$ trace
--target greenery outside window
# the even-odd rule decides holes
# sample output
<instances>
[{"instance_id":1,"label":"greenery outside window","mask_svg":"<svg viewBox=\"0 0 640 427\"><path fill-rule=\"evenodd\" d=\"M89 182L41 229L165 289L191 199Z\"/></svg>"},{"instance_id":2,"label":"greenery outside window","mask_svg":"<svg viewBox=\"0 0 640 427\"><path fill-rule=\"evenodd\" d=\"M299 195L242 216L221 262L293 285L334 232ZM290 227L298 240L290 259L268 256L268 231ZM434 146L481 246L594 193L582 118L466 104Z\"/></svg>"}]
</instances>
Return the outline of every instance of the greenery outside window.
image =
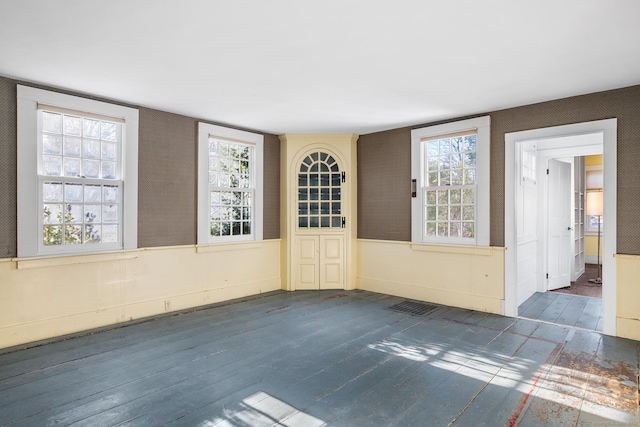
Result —
<instances>
[{"instance_id":1,"label":"greenery outside window","mask_svg":"<svg viewBox=\"0 0 640 427\"><path fill-rule=\"evenodd\" d=\"M489 200L489 116L412 130L412 174L416 181L416 192L412 202L412 242L481 245L489 245L488 220Z\"/></svg>"},{"instance_id":2,"label":"greenery outside window","mask_svg":"<svg viewBox=\"0 0 640 427\"><path fill-rule=\"evenodd\" d=\"M232 241L262 240L262 191L263 135L203 123L199 123L199 153L198 244Z\"/></svg>"},{"instance_id":3,"label":"greenery outside window","mask_svg":"<svg viewBox=\"0 0 640 427\"><path fill-rule=\"evenodd\" d=\"M18 85L18 142L19 160L18 207L20 218L18 229L18 252L21 257L47 255L103 252L137 247L137 175L134 171L137 165L137 145L138 111L130 108ZM31 198L28 194L38 195Z\"/></svg>"}]
</instances>

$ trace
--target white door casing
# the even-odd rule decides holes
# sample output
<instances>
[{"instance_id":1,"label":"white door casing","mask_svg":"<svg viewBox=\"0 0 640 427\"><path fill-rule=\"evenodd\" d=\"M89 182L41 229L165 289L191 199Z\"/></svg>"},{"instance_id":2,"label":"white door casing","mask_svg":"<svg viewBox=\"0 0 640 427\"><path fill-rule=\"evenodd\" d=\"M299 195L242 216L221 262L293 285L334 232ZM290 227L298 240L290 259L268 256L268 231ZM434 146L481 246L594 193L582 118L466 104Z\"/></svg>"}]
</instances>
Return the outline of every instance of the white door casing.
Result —
<instances>
[{"instance_id":1,"label":"white door casing","mask_svg":"<svg viewBox=\"0 0 640 427\"><path fill-rule=\"evenodd\" d=\"M604 207L608 229L616 231L617 225L616 209L617 191L617 118L515 132L505 134L505 245L507 249L505 253L505 288L504 315L518 317L518 291L517 282L518 272L517 263L518 255L516 233L515 190L517 183L517 172L514 161L522 143L529 141L550 141L551 145L539 147L544 150L544 154L538 151L539 155L547 158L597 154L603 154ZM603 289L602 293L603 307L603 333L616 336L616 257L616 232L603 234L603 250L602 267ZM593 142L593 135L598 135L598 143ZM585 137L590 140L586 145L583 141ZM551 141L560 138L564 141ZM538 164L543 163L540 158Z\"/></svg>"},{"instance_id":2,"label":"white door casing","mask_svg":"<svg viewBox=\"0 0 640 427\"><path fill-rule=\"evenodd\" d=\"M571 278L571 232L571 164L549 158L548 169L548 187L549 191L548 212L548 264L547 290L552 290L570 286Z\"/></svg>"}]
</instances>

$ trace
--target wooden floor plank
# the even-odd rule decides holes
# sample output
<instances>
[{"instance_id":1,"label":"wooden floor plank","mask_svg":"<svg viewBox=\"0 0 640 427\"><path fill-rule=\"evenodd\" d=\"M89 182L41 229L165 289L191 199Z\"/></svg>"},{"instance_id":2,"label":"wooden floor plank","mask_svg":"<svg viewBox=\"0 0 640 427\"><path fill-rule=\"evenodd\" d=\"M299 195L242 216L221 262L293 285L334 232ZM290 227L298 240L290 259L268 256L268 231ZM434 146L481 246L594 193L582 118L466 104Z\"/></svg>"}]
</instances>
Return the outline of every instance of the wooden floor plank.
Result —
<instances>
[{"instance_id":1,"label":"wooden floor plank","mask_svg":"<svg viewBox=\"0 0 640 427\"><path fill-rule=\"evenodd\" d=\"M631 392L640 349L638 342L607 337L592 331L441 306L426 316L412 316L387 309L405 299L362 291L280 292L174 316L162 316L152 321L0 355L0 425L23 426L108 426L189 425L224 426L299 425L304 427L418 425L467 425L503 425L510 419L517 425L529 425L553 418L554 410L567 411L561 420L574 423L640 421L623 395ZM564 317L575 316L568 305Z\"/></svg>"}]
</instances>

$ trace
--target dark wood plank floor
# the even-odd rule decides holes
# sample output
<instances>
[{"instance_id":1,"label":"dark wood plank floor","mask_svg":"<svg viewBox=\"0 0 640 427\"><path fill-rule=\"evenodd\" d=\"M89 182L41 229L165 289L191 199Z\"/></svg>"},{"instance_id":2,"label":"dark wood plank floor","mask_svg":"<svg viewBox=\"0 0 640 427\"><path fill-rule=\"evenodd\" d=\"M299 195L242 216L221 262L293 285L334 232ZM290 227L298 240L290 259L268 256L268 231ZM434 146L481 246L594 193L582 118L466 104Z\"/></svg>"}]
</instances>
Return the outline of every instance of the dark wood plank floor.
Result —
<instances>
[{"instance_id":1,"label":"dark wood plank floor","mask_svg":"<svg viewBox=\"0 0 640 427\"><path fill-rule=\"evenodd\" d=\"M30 348L0 353L0 425L5 426L283 426L442 426L639 425L636 382L639 343L578 329L440 306L425 316L414 316L387 309L404 299L362 291L277 292L187 313L160 317L149 321Z\"/></svg>"}]
</instances>

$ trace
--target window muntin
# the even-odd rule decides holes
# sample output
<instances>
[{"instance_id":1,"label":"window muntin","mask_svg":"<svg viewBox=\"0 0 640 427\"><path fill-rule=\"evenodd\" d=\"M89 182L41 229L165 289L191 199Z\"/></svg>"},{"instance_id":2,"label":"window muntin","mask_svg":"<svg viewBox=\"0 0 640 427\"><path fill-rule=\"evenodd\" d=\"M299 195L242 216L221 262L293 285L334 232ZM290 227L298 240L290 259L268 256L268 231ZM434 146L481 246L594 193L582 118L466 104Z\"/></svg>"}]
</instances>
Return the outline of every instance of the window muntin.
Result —
<instances>
[{"instance_id":1,"label":"window muntin","mask_svg":"<svg viewBox=\"0 0 640 427\"><path fill-rule=\"evenodd\" d=\"M137 247L137 195L138 113L136 109L74 96L18 85L17 90L18 122L18 214L21 219L18 223L18 257L29 257L44 255L96 253Z\"/></svg>"},{"instance_id":2,"label":"window muntin","mask_svg":"<svg viewBox=\"0 0 640 427\"><path fill-rule=\"evenodd\" d=\"M263 181L264 139L263 135L199 122L198 129L198 223L197 239L198 244L218 243L255 240L263 240Z\"/></svg>"},{"instance_id":3,"label":"window muntin","mask_svg":"<svg viewBox=\"0 0 640 427\"><path fill-rule=\"evenodd\" d=\"M41 236L41 252L53 247L71 245L93 245L104 243L121 245L121 201L122 183L121 140L122 124L115 121L84 116L81 112L72 114L50 111L45 107L38 110L40 127L38 168L39 198L42 213Z\"/></svg>"},{"instance_id":4,"label":"window muntin","mask_svg":"<svg viewBox=\"0 0 640 427\"><path fill-rule=\"evenodd\" d=\"M334 157L322 151L318 151L307 155L300 165L297 178L298 186L297 199L298 225L299 229L334 228L342 228L341 215L341 174L339 166Z\"/></svg>"},{"instance_id":5,"label":"window muntin","mask_svg":"<svg viewBox=\"0 0 640 427\"><path fill-rule=\"evenodd\" d=\"M252 232L253 204L254 187L252 170L254 161L253 146L209 136L209 179L210 193L209 201L210 211L210 223L209 228L211 237L234 236L250 236Z\"/></svg>"},{"instance_id":6,"label":"window muntin","mask_svg":"<svg viewBox=\"0 0 640 427\"><path fill-rule=\"evenodd\" d=\"M412 242L421 243L431 243L485 245L489 245L489 154L490 118L487 116L416 129L412 130L412 177L416 182L417 191L412 196Z\"/></svg>"}]
</instances>

